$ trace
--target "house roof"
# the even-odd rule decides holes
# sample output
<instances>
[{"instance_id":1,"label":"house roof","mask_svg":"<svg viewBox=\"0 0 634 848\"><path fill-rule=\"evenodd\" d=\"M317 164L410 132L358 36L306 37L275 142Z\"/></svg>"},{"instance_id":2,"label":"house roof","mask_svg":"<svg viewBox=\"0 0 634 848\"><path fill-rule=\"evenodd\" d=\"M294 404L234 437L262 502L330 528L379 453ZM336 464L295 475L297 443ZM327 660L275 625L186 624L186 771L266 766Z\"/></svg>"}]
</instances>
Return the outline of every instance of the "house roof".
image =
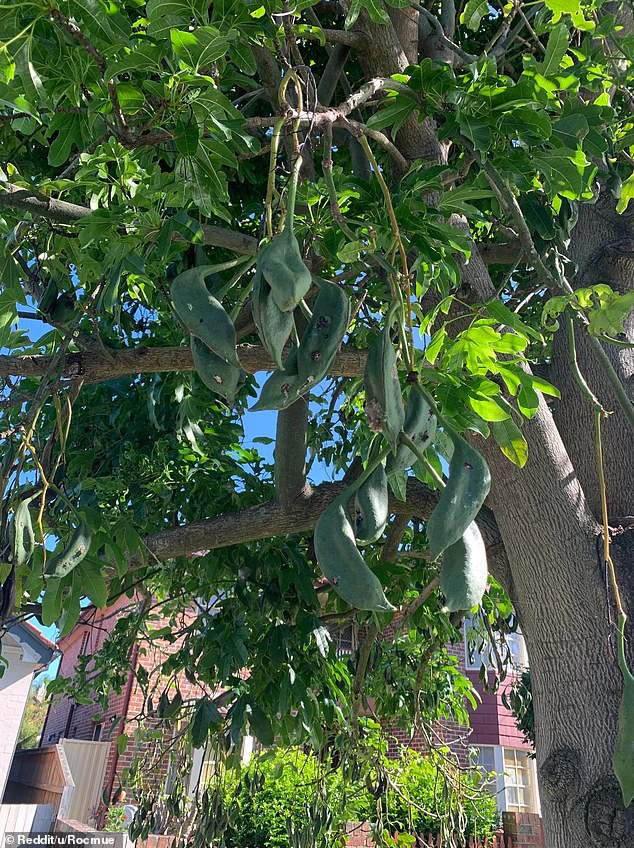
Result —
<instances>
[{"instance_id":1,"label":"house roof","mask_svg":"<svg viewBox=\"0 0 634 848\"><path fill-rule=\"evenodd\" d=\"M19 621L14 623L7 629L6 634L12 642L22 649L24 661L33 663L38 671L45 669L59 653L58 647L34 626L26 621Z\"/></svg>"}]
</instances>

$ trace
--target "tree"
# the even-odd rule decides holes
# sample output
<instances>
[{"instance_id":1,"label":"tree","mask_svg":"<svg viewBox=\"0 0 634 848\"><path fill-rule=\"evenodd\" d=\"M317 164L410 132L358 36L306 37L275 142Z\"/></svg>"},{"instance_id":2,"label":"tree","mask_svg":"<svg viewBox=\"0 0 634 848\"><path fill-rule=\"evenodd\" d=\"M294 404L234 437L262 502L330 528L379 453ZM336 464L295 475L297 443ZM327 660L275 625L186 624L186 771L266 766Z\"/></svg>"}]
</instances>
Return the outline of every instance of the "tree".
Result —
<instances>
[{"instance_id":1,"label":"tree","mask_svg":"<svg viewBox=\"0 0 634 848\"><path fill-rule=\"evenodd\" d=\"M45 699L44 694L43 683L40 681L33 686L29 692L26 704L18 741L18 748L21 749L33 748L38 746L45 720L48 708L48 703Z\"/></svg>"},{"instance_id":2,"label":"tree","mask_svg":"<svg viewBox=\"0 0 634 848\"><path fill-rule=\"evenodd\" d=\"M375 2L282 4L37 0L4 5L2 58L3 228L7 241L2 277L4 492L2 527L17 539L3 569L5 612L14 606L72 628L83 594L99 605L140 587L148 601L120 625L101 673L103 692L125 672L133 630L152 613L151 595L169 600L175 623L186 599L217 597L171 633L185 640L162 671L182 670L224 696L189 706L195 742L228 723L234 744L248 722L265 743L276 732L289 744L309 737L318 748L334 731L358 741L362 699L372 691L385 711L436 714L420 683L449 661L436 647L453 632L453 620L437 604L437 563L420 557L453 447L476 452L448 474L461 514L436 512L437 551L486 494L486 459L493 485L477 520L487 548L489 573L510 593L530 657L539 778L548 848L633 844L631 723L621 720L621 792L612 764L627 659L615 655L632 601L633 429L633 232L632 11L629 3L548 1L530 4ZM278 409L274 466L241 440L239 416L275 367L257 407ZM361 472L379 468L360 516L370 542L360 563L344 508L325 510ZM367 633L351 672L329 649L322 620L346 620L364 605L379 612L355 614ZM390 607L403 608L414 633L390 686L378 687L376 669L401 651L376 640L391 618ZM495 583L484 599L484 623L501 629L513 625L512 613ZM415 444L403 443L401 396L437 429L409 428ZM331 580L325 610L315 601L316 558ZM385 486L380 469L391 441L389 527L384 535ZM307 482L314 461L345 482ZM318 292L333 328L351 311L345 334L325 332ZM247 418L267 442L267 416L257 411ZM14 326L27 315L40 322L44 335ZM483 473L474 490L467 481L474 462ZM482 565L477 541L473 577L477 584Z\"/></svg>"}]
</instances>

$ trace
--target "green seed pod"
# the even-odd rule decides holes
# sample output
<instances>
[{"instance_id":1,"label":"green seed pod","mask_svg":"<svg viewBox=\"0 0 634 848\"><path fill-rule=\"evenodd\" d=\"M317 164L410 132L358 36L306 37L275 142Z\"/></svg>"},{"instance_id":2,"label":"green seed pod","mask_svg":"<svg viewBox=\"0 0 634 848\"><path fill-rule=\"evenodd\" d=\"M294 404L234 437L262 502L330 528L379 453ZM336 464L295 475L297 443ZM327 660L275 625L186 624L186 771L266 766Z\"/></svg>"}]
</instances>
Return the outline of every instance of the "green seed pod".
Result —
<instances>
[{"instance_id":1,"label":"green seed pod","mask_svg":"<svg viewBox=\"0 0 634 848\"><path fill-rule=\"evenodd\" d=\"M87 527L82 522L74 531L65 549L59 554L53 556L47 560L45 568L45 576L49 578L61 578L68 574L78 565L82 562L88 552L91 542L91 534Z\"/></svg>"},{"instance_id":2,"label":"green seed pod","mask_svg":"<svg viewBox=\"0 0 634 848\"><path fill-rule=\"evenodd\" d=\"M369 544L375 542L383 533L389 516L388 501L388 484L386 472L383 465L379 464L369 477L357 491L355 499L356 523L356 532L357 542L361 544Z\"/></svg>"},{"instance_id":3,"label":"green seed pod","mask_svg":"<svg viewBox=\"0 0 634 848\"><path fill-rule=\"evenodd\" d=\"M209 293L205 284L205 278L209 273L210 266L201 266L187 270L174 279L171 288L172 299L177 313L191 334L199 338L219 357L238 368L240 364L236 352L236 334L232 321L218 300Z\"/></svg>"},{"instance_id":4,"label":"green seed pod","mask_svg":"<svg viewBox=\"0 0 634 848\"><path fill-rule=\"evenodd\" d=\"M255 279L252 296L252 313L260 339L263 345L279 369L284 371L283 358L283 351L292 331L294 322L293 313L280 310L273 298L271 288L260 271L256 271Z\"/></svg>"},{"instance_id":5,"label":"green seed pod","mask_svg":"<svg viewBox=\"0 0 634 848\"><path fill-rule=\"evenodd\" d=\"M304 382L297 373L297 349L293 348L290 352L287 361L285 371L273 372L263 386L258 401L251 407L249 411L258 411L272 409L278 410L288 407L300 397L307 390Z\"/></svg>"},{"instance_id":6,"label":"green seed pod","mask_svg":"<svg viewBox=\"0 0 634 848\"><path fill-rule=\"evenodd\" d=\"M191 348L194 365L200 378L210 390L226 399L229 405L233 404L242 373L241 369L224 361L212 351L197 337L191 335Z\"/></svg>"},{"instance_id":7,"label":"green seed pod","mask_svg":"<svg viewBox=\"0 0 634 848\"><path fill-rule=\"evenodd\" d=\"M437 421L432 405L426 400L422 392L416 389L412 389L407 400L403 430L423 453L432 442L435 436ZM417 457L406 445L399 444L395 454L389 457L387 464L387 470L388 474L404 470L415 464Z\"/></svg>"},{"instance_id":8,"label":"green seed pod","mask_svg":"<svg viewBox=\"0 0 634 848\"><path fill-rule=\"evenodd\" d=\"M486 587L488 571L485 545L476 523L472 522L467 527L462 537L444 550L440 581L440 586L445 598L444 612L463 610L467 611L480 603Z\"/></svg>"},{"instance_id":9,"label":"green seed pod","mask_svg":"<svg viewBox=\"0 0 634 848\"><path fill-rule=\"evenodd\" d=\"M320 291L313 308L312 318L301 340L298 352L298 374L309 384L316 384L325 377L347 330L350 317L350 301L343 289L332 283L322 281Z\"/></svg>"},{"instance_id":10,"label":"green seed pod","mask_svg":"<svg viewBox=\"0 0 634 848\"><path fill-rule=\"evenodd\" d=\"M483 457L476 451L458 434L447 431L454 445L454 451L449 467L449 480L426 526L431 559L434 559L447 548L457 542L477 515L489 492L491 481L489 469Z\"/></svg>"},{"instance_id":11,"label":"green seed pod","mask_svg":"<svg viewBox=\"0 0 634 848\"><path fill-rule=\"evenodd\" d=\"M290 226L287 225L269 244L264 247L258 260L257 267L271 288L273 298L279 309L284 312L291 312L305 296L310 288L312 280L311 273L302 258L298 242Z\"/></svg>"},{"instance_id":12,"label":"green seed pod","mask_svg":"<svg viewBox=\"0 0 634 848\"><path fill-rule=\"evenodd\" d=\"M59 292L57 284L55 280L51 278L42 296L38 305L39 310L43 313L48 314L56 302Z\"/></svg>"},{"instance_id":13,"label":"green seed pod","mask_svg":"<svg viewBox=\"0 0 634 848\"><path fill-rule=\"evenodd\" d=\"M392 611L394 608L386 598L380 583L376 576L365 563L357 548L352 528L343 505L335 500L321 515L315 528L314 543L317 560L320 568L339 596L354 608L380 612Z\"/></svg>"},{"instance_id":14,"label":"green seed pod","mask_svg":"<svg viewBox=\"0 0 634 848\"><path fill-rule=\"evenodd\" d=\"M12 526L13 561L17 568L28 562L35 548L35 540L29 508L32 497L23 499L15 510Z\"/></svg>"},{"instance_id":15,"label":"green seed pod","mask_svg":"<svg viewBox=\"0 0 634 848\"><path fill-rule=\"evenodd\" d=\"M375 432L382 431L395 450L405 417L394 348L389 337L389 331L387 327L370 347L364 374L364 381L366 394L365 411L371 429Z\"/></svg>"},{"instance_id":16,"label":"green seed pod","mask_svg":"<svg viewBox=\"0 0 634 848\"><path fill-rule=\"evenodd\" d=\"M617 739L613 755L613 769L621 788L624 806L628 808L634 799L634 677L628 668L625 654L624 639L625 616L620 616L618 624L618 662L623 678L623 690L619 710Z\"/></svg>"}]
</instances>

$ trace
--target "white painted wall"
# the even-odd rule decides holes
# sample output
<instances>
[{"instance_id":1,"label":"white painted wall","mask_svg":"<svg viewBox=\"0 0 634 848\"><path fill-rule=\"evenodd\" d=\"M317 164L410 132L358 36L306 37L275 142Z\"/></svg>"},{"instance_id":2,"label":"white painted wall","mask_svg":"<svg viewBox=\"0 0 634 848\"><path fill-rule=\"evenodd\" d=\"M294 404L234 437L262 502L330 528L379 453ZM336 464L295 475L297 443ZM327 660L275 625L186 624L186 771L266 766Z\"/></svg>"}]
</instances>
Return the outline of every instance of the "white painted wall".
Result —
<instances>
[{"instance_id":1,"label":"white painted wall","mask_svg":"<svg viewBox=\"0 0 634 848\"><path fill-rule=\"evenodd\" d=\"M2 655L8 662L8 666L0 680L0 800L4 793L7 779L17 742L28 695L35 670L39 663L29 656L29 652L18 644L8 635L2 640L1 651Z\"/></svg>"}]
</instances>

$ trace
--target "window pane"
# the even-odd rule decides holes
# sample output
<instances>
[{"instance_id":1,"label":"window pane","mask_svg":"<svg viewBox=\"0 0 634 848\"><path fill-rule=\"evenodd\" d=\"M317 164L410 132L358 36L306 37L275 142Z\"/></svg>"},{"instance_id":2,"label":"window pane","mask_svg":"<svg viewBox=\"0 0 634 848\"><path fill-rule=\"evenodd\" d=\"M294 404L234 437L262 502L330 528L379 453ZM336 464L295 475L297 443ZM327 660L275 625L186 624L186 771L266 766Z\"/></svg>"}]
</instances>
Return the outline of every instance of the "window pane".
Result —
<instances>
[{"instance_id":1,"label":"window pane","mask_svg":"<svg viewBox=\"0 0 634 848\"><path fill-rule=\"evenodd\" d=\"M510 811L518 812L536 809L535 796L533 784L533 774L528 752L515 749L504 749L504 761L505 775L504 779L507 808Z\"/></svg>"}]
</instances>

